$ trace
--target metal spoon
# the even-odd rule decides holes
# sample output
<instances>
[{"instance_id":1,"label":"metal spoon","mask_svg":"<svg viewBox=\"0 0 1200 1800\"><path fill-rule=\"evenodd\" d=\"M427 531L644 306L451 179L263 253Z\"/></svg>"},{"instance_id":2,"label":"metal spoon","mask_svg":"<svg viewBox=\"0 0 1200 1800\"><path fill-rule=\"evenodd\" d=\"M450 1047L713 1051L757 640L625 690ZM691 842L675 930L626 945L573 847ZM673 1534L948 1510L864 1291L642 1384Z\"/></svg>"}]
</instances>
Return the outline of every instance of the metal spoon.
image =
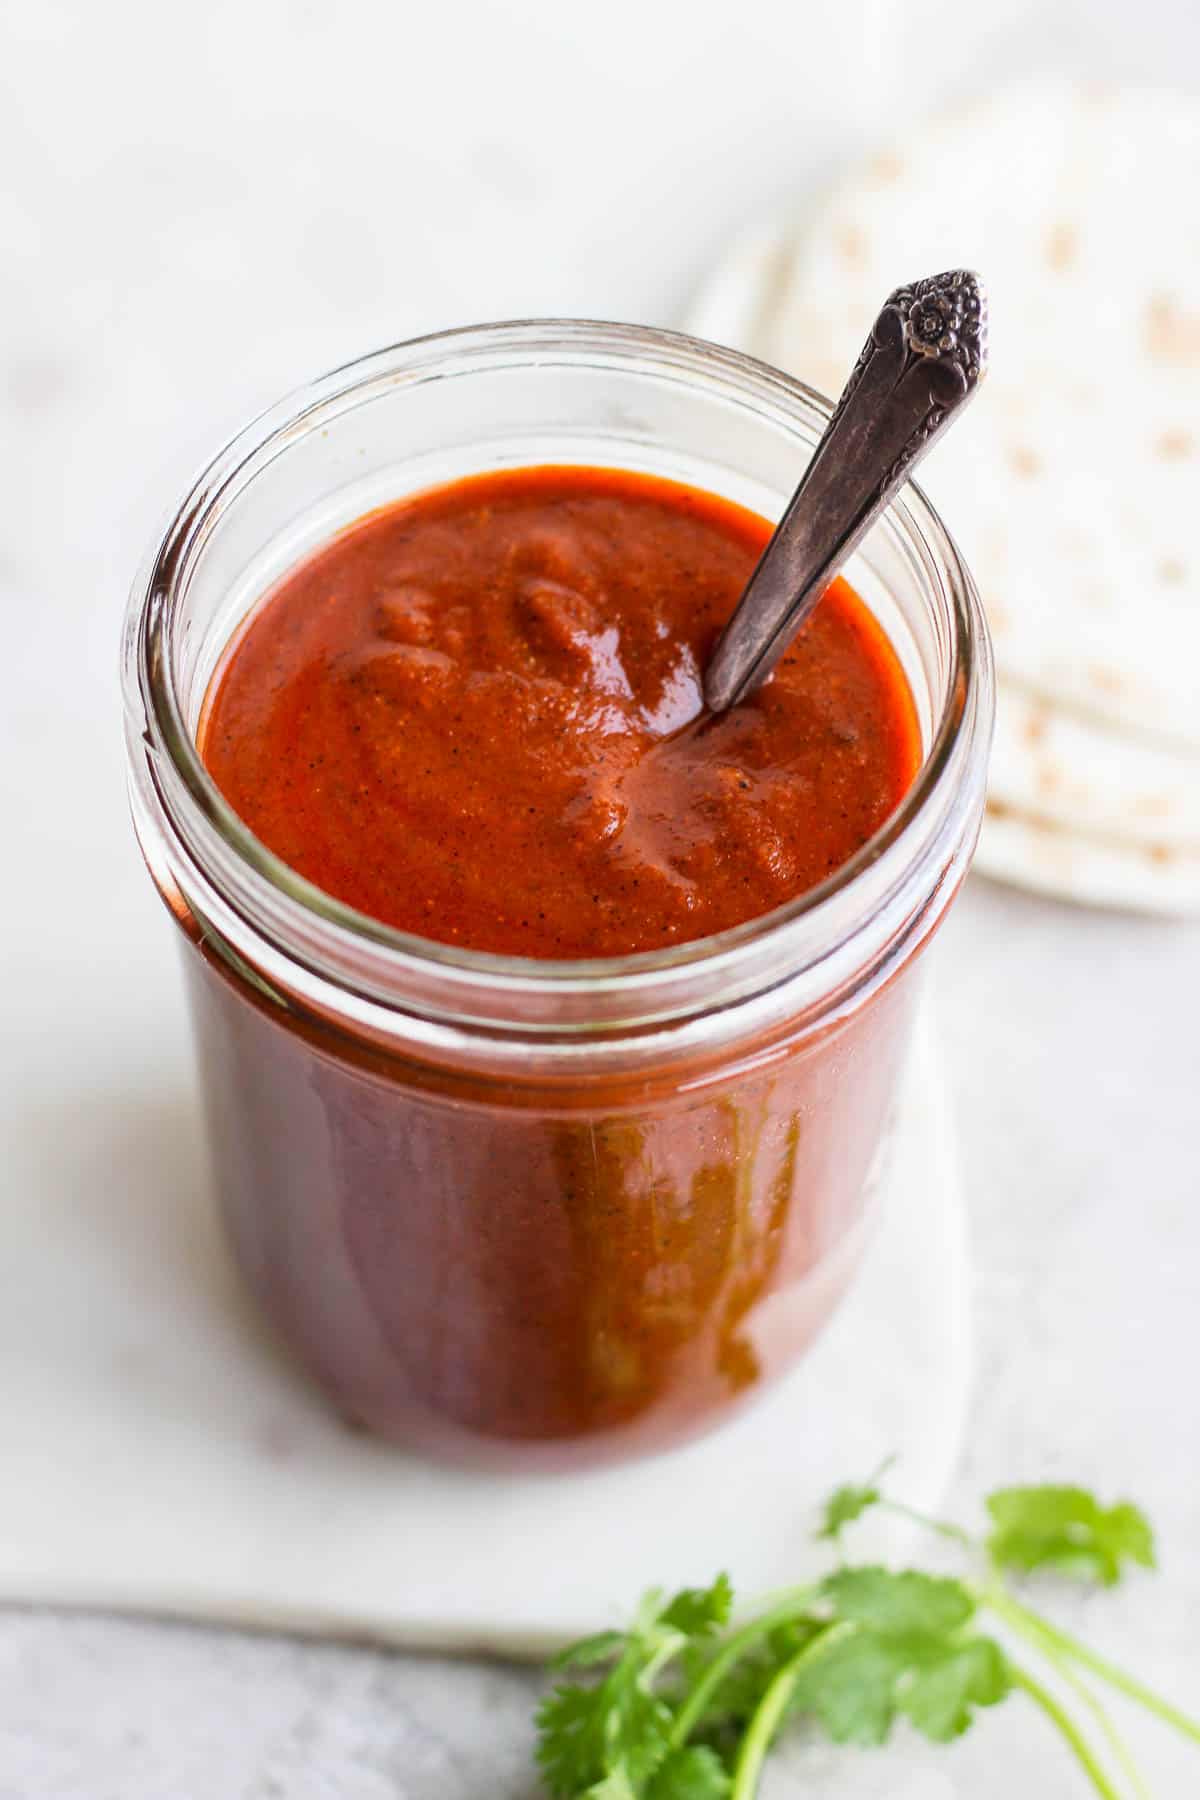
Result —
<instances>
[{"instance_id":1,"label":"metal spoon","mask_svg":"<svg viewBox=\"0 0 1200 1800\"><path fill-rule=\"evenodd\" d=\"M709 662L704 679L704 699L714 714L736 705L765 680L838 571L920 460L977 388L987 366L987 302L977 275L958 269L917 281L890 294L799 484Z\"/></svg>"}]
</instances>

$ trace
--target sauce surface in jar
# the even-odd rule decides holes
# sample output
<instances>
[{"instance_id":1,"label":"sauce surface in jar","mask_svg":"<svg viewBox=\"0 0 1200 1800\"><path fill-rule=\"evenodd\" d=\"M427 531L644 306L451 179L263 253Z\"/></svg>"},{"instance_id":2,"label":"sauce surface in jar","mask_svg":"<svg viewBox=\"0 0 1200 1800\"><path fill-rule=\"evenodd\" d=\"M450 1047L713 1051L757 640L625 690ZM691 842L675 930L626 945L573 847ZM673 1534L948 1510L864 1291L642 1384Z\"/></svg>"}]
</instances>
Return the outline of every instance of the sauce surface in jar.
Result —
<instances>
[{"instance_id":1,"label":"sauce surface in jar","mask_svg":"<svg viewBox=\"0 0 1200 1800\"><path fill-rule=\"evenodd\" d=\"M201 751L211 775L239 815L270 849L321 889L385 924L466 949L540 958L601 957L656 950L716 933L769 912L819 884L866 843L901 802L922 754L915 707L899 661L871 611L838 579L764 688L716 720L702 713L701 672L771 533L765 520L720 498L648 475L599 468L539 467L480 475L400 501L362 519L290 573L250 616L213 680L202 721Z\"/></svg>"}]
</instances>

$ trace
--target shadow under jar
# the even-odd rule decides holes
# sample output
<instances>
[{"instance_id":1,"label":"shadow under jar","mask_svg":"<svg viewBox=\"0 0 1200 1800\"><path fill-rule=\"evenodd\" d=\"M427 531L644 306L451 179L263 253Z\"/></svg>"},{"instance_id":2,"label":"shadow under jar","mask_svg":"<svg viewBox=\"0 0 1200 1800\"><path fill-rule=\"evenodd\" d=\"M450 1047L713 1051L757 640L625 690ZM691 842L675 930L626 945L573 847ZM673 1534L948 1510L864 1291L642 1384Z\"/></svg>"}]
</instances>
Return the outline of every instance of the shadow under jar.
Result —
<instances>
[{"instance_id":1,"label":"shadow under jar","mask_svg":"<svg viewBox=\"0 0 1200 1800\"><path fill-rule=\"evenodd\" d=\"M475 328L397 346L327 376L252 424L202 474L136 583L125 633L124 686L134 824L152 875L180 928L218 1192L240 1266L264 1307L344 1413L401 1444L453 1459L516 1468L601 1462L660 1449L712 1427L790 1367L824 1325L863 1249L910 1029L920 952L958 890L979 830L992 711L991 657L976 593L952 541L915 487L894 504L846 572L886 632L912 686L925 758L910 792L876 837L815 891L722 935L617 960L541 961L476 953L396 931L349 909L293 872L247 830L208 777L195 745L205 693L236 627L281 577L350 522L398 497L485 470L557 463L615 467L679 480L775 518L829 417L826 401L765 365L692 339L630 327L554 320Z\"/></svg>"}]
</instances>

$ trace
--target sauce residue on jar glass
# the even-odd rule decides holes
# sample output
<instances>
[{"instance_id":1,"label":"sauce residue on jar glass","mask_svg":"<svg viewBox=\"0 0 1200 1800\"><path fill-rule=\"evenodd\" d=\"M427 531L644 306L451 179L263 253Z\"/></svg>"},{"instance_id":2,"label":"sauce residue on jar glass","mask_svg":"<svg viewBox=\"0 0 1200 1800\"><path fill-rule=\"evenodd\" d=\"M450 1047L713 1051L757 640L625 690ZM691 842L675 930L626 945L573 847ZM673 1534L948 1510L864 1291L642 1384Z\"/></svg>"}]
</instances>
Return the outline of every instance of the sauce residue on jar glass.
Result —
<instances>
[{"instance_id":1,"label":"sauce residue on jar glass","mask_svg":"<svg viewBox=\"0 0 1200 1800\"><path fill-rule=\"evenodd\" d=\"M587 958L650 951L708 936L767 913L818 885L872 838L905 795L921 759L919 723L904 672L880 624L845 581L838 579L763 689L718 719L703 714L701 671L771 532L764 519L721 498L656 477L614 469L554 466L482 474L399 501L363 518L288 574L251 615L227 652L206 699L199 744L209 772L238 814L269 849L323 890L383 923L464 949L541 958Z\"/></svg>"}]
</instances>

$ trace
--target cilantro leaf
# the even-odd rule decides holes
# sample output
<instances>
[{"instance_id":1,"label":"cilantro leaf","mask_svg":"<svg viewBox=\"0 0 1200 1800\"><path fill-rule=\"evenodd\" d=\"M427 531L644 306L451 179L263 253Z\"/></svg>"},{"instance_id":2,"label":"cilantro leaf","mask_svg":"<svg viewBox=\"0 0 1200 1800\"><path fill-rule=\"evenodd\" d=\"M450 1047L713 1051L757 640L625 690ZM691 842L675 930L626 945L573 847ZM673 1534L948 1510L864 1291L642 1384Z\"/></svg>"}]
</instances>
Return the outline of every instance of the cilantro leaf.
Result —
<instances>
[{"instance_id":1,"label":"cilantro leaf","mask_svg":"<svg viewBox=\"0 0 1200 1800\"><path fill-rule=\"evenodd\" d=\"M598 1633L572 1643L551 1659L548 1666L552 1669L559 1670L575 1667L589 1667L611 1660L620 1652L626 1641L626 1634L613 1630Z\"/></svg>"},{"instance_id":2,"label":"cilantro leaf","mask_svg":"<svg viewBox=\"0 0 1200 1800\"><path fill-rule=\"evenodd\" d=\"M727 1621L733 1597L727 1576L721 1575L707 1588L683 1589L667 1602L658 1588L643 1595L629 1633L601 1632L571 1645L555 1660L557 1669L593 1670L608 1662L608 1672L589 1686L583 1682L560 1683L543 1703L538 1715L538 1758L549 1792L566 1800L585 1794L596 1800L638 1800L669 1754L672 1714L668 1704L651 1690L651 1676L690 1646L704 1641ZM690 1772L686 1763L676 1775L679 1780Z\"/></svg>"},{"instance_id":3,"label":"cilantro leaf","mask_svg":"<svg viewBox=\"0 0 1200 1800\"><path fill-rule=\"evenodd\" d=\"M851 1621L887 1636L919 1633L944 1634L964 1626L975 1611L975 1601L963 1583L954 1579L913 1572L894 1573L882 1567L870 1566L838 1570L822 1583L822 1593L830 1601L838 1618Z\"/></svg>"},{"instance_id":4,"label":"cilantro leaf","mask_svg":"<svg viewBox=\"0 0 1200 1800\"><path fill-rule=\"evenodd\" d=\"M604 1776L606 1707L600 1697L600 1689L592 1690L572 1685L560 1685L541 1703L536 1720L539 1737L537 1758L550 1793L568 1800L594 1784Z\"/></svg>"},{"instance_id":5,"label":"cilantro leaf","mask_svg":"<svg viewBox=\"0 0 1200 1800\"><path fill-rule=\"evenodd\" d=\"M835 1742L872 1746L884 1743L899 1713L932 1741L945 1742L962 1734L972 1723L974 1708L999 1703L1012 1685L1003 1652L990 1638L951 1638L935 1630L902 1632L861 1627L834 1642L802 1672L792 1701L795 1708L812 1712Z\"/></svg>"},{"instance_id":6,"label":"cilantro leaf","mask_svg":"<svg viewBox=\"0 0 1200 1800\"><path fill-rule=\"evenodd\" d=\"M606 1678L592 1687L561 1683L543 1702L536 1717L539 1737L537 1757L550 1794L570 1800L613 1777L623 1777L635 1796L668 1753L671 1718L670 1708L642 1685L639 1678L648 1656L642 1641L631 1637L619 1662ZM605 1800L616 1800L622 1789L601 1789Z\"/></svg>"},{"instance_id":7,"label":"cilantro leaf","mask_svg":"<svg viewBox=\"0 0 1200 1800\"><path fill-rule=\"evenodd\" d=\"M637 1796L623 1765L618 1767L598 1782L588 1788L584 1793L583 1800L637 1800Z\"/></svg>"},{"instance_id":8,"label":"cilantro leaf","mask_svg":"<svg viewBox=\"0 0 1200 1800\"><path fill-rule=\"evenodd\" d=\"M947 1742L967 1731L972 1721L974 1707L995 1705L1004 1699L1011 1690L1012 1680L1007 1659L993 1639L974 1636L959 1643L933 1647L930 1654L917 1653L896 1697L897 1706L917 1729L934 1742Z\"/></svg>"},{"instance_id":9,"label":"cilantro leaf","mask_svg":"<svg viewBox=\"0 0 1200 1800\"><path fill-rule=\"evenodd\" d=\"M823 1509L820 1526L814 1535L819 1540L837 1542L844 1528L854 1523L867 1511L878 1504L883 1496L876 1480L865 1484L842 1484L828 1498Z\"/></svg>"},{"instance_id":10,"label":"cilantro leaf","mask_svg":"<svg viewBox=\"0 0 1200 1800\"><path fill-rule=\"evenodd\" d=\"M1126 1501L1104 1508L1091 1493L1081 1487L1048 1485L1004 1488L990 1495L986 1504L994 1526L986 1544L996 1565L1026 1573L1043 1567L1113 1586L1120 1578L1125 1559L1152 1569L1155 1565L1154 1538L1148 1522L1138 1508Z\"/></svg>"},{"instance_id":11,"label":"cilantro leaf","mask_svg":"<svg viewBox=\"0 0 1200 1800\"><path fill-rule=\"evenodd\" d=\"M654 1776L647 1791L647 1800L725 1800L731 1789L731 1780L720 1757L709 1746L694 1746L674 1752L662 1765Z\"/></svg>"},{"instance_id":12,"label":"cilantro leaf","mask_svg":"<svg viewBox=\"0 0 1200 1800\"><path fill-rule=\"evenodd\" d=\"M623 1761L635 1788L639 1791L665 1759L670 1746L671 1711L665 1703L646 1690L636 1681L631 1681L625 1704L618 1712L613 1736L619 1758Z\"/></svg>"},{"instance_id":13,"label":"cilantro leaf","mask_svg":"<svg viewBox=\"0 0 1200 1800\"><path fill-rule=\"evenodd\" d=\"M749 1648L725 1674L708 1702L696 1717L692 1735L700 1734L724 1747L731 1733L743 1729L758 1707L779 1670L826 1629L822 1621L805 1617L775 1627ZM698 1686L719 1650L713 1650L710 1639L685 1654L681 1661L686 1693Z\"/></svg>"},{"instance_id":14,"label":"cilantro leaf","mask_svg":"<svg viewBox=\"0 0 1200 1800\"><path fill-rule=\"evenodd\" d=\"M690 1637L709 1633L722 1627L728 1622L733 1602L733 1592L728 1576L722 1572L708 1588L691 1588L680 1590L660 1614L659 1623L679 1631Z\"/></svg>"},{"instance_id":15,"label":"cilantro leaf","mask_svg":"<svg viewBox=\"0 0 1200 1800\"><path fill-rule=\"evenodd\" d=\"M896 1714L895 1690L906 1665L903 1647L866 1632L857 1632L838 1640L800 1672L792 1699L793 1710L813 1713L835 1743L877 1746L885 1742Z\"/></svg>"},{"instance_id":16,"label":"cilantro leaf","mask_svg":"<svg viewBox=\"0 0 1200 1800\"><path fill-rule=\"evenodd\" d=\"M794 1705L813 1712L835 1742L877 1745L885 1740L898 1713L904 1713L916 1727L938 1742L958 1735L970 1725L975 1706L995 1703L1008 1691L1007 1665L998 1647L988 1639L961 1637L977 1606L963 1582L911 1571L894 1573L878 1566L838 1570L822 1584L822 1593L839 1625L850 1627L802 1671L793 1697Z\"/></svg>"}]
</instances>

